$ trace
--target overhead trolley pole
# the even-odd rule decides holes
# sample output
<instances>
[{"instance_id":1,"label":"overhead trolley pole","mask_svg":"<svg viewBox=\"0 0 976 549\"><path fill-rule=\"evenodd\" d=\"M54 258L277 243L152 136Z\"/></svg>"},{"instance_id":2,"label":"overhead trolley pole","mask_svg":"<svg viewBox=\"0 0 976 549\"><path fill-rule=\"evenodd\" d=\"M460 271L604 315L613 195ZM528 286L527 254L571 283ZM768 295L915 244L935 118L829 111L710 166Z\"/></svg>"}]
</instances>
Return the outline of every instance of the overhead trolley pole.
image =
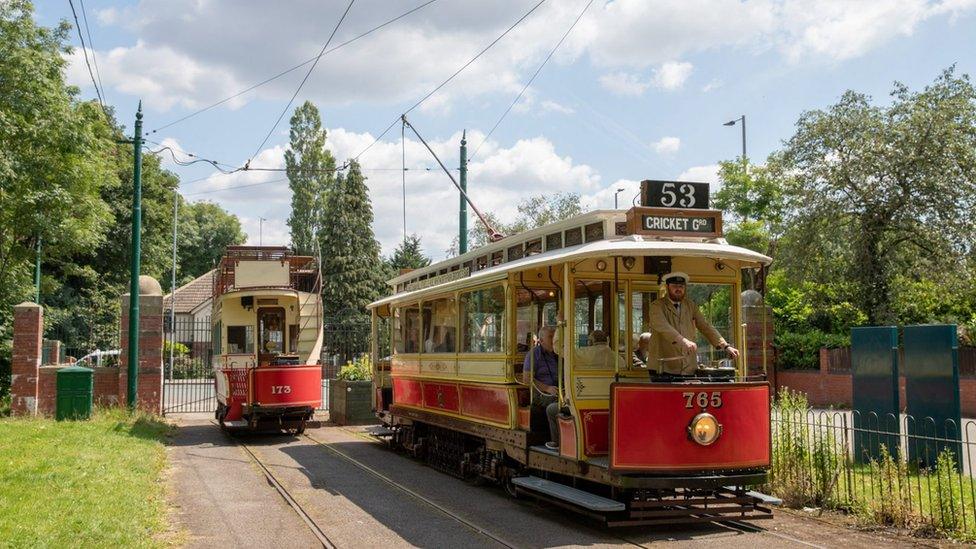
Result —
<instances>
[{"instance_id":1,"label":"overhead trolley pole","mask_svg":"<svg viewBox=\"0 0 976 549\"><path fill-rule=\"evenodd\" d=\"M467 202L466 198L467 190L467 150L466 131L463 131L460 149L460 179L459 177L460 189L459 222L459 241L458 252L460 256L467 252Z\"/></svg>"}]
</instances>

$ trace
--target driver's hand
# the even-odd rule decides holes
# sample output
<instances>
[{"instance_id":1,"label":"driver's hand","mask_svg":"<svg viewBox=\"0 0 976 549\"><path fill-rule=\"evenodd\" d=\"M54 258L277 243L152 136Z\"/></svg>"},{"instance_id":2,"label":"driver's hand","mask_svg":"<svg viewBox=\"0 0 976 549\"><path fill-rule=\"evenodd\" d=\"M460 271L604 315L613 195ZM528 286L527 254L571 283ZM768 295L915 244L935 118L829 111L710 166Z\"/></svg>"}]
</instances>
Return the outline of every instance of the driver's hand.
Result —
<instances>
[{"instance_id":1,"label":"driver's hand","mask_svg":"<svg viewBox=\"0 0 976 549\"><path fill-rule=\"evenodd\" d=\"M736 359L739 357L740 353L737 349L731 346L727 346L726 351L729 357Z\"/></svg>"},{"instance_id":2,"label":"driver's hand","mask_svg":"<svg viewBox=\"0 0 976 549\"><path fill-rule=\"evenodd\" d=\"M683 340L684 350L684 354L688 354L692 355L697 353L697 343L686 338Z\"/></svg>"}]
</instances>

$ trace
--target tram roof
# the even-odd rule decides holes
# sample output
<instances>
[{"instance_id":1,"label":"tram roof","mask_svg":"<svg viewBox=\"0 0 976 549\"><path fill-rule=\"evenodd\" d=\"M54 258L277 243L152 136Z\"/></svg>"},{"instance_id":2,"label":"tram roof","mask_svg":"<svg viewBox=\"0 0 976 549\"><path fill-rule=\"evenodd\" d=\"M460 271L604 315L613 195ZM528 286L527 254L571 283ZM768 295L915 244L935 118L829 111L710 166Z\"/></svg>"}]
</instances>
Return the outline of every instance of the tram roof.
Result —
<instances>
[{"instance_id":1,"label":"tram roof","mask_svg":"<svg viewBox=\"0 0 976 549\"><path fill-rule=\"evenodd\" d=\"M461 278L410 291L402 291L369 304L370 308L481 283L505 278L508 273L574 259L607 256L653 256L657 255L730 259L759 264L770 264L771 258L752 250L728 244L724 238L707 239L683 237L660 238L637 235L621 235L541 252L480 269ZM507 237L497 242L480 247L465 254L405 273L390 280L389 284L396 288L407 282L427 275L434 276L446 268L451 269L507 249L521 242L530 242L559 230L584 226L597 222L622 222L626 212L614 210L598 210Z\"/></svg>"}]
</instances>

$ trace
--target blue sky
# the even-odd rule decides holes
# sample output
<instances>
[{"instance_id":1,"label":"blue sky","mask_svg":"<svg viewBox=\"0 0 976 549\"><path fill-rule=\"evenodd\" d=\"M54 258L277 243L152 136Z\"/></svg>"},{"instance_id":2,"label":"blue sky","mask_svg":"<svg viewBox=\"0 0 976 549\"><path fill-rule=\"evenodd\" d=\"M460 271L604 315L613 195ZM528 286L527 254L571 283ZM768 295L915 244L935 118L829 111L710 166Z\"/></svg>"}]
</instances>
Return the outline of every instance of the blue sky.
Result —
<instances>
[{"instance_id":1,"label":"blue sky","mask_svg":"<svg viewBox=\"0 0 976 549\"><path fill-rule=\"evenodd\" d=\"M723 127L722 123L746 114L749 157L759 162L789 138L802 111L830 106L847 88L867 93L886 103L894 80L919 89L954 62L960 72L976 74L976 0L615 0L595 0L563 45L471 163L470 186L478 205L509 220L520 198L542 193L578 192L588 208L612 208L614 189L624 188L621 199L632 197L641 178L713 180L717 162L740 155L740 127ZM129 128L139 98L144 102L146 129L151 131L316 55L348 3L344 1L249 2L230 0L146 0L139 2L88 0L85 6L102 84L108 101ZM322 58L296 101L314 100L329 131L329 147L342 160L358 153L398 116L534 6L538 0L436 1L399 21ZM408 116L451 166L456 166L460 130L467 129L472 152L586 4L587 0L548 0L452 82ZM238 99L151 135L151 139L232 165L240 165L251 158L306 72L303 68ZM204 166L184 167L166 162L182 179L181 191L191 200L214 200L240 216L254 244L262 216L264 243L286 243L290 194L284 181L225 191L235 186L282 179L282 173L252 171L223 176ZM444 174L424 171L434 161L408 133L407 172L407 231L421 235L428 254L440 258L457 231L456 196ZM368 177L376 215L374 228L386 254L402 239L399 124L360 159ZM424 2L357 0L336 34L333 46ZM289 113L250 165L282 167ZM67 0L45 0L37 5L39 21L47 26L72 17ZM89 98L94 92L79 48L72 57L67 77Z\"/></svg>"}]
</instances>

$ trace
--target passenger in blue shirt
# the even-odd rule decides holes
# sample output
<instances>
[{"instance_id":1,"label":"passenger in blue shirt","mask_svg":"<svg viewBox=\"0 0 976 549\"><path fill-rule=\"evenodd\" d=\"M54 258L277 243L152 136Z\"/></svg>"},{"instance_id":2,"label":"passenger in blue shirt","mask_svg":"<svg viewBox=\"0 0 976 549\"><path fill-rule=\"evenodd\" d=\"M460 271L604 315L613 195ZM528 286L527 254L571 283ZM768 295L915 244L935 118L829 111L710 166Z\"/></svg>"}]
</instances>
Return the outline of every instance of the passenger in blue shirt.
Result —
<instances>
[{"instance_id":1,"label":"passenger in blue shirt","mask_svg":"<svg viewBox=\"0 0 976 549\"><path fill-rule=\"evenodd\" d=\"M546 443L547 447L554 450L559 449L559 435L557 419L558 409L558 356L554 350L553 343L555 328L551 326L544 326L539 333L539 343L526 354L522 371L527 372L534 368L533 385L536 391L533 402L534 406L544 409L548 420L550 432L550 441Z\"/></svg>"}]
</instances>

